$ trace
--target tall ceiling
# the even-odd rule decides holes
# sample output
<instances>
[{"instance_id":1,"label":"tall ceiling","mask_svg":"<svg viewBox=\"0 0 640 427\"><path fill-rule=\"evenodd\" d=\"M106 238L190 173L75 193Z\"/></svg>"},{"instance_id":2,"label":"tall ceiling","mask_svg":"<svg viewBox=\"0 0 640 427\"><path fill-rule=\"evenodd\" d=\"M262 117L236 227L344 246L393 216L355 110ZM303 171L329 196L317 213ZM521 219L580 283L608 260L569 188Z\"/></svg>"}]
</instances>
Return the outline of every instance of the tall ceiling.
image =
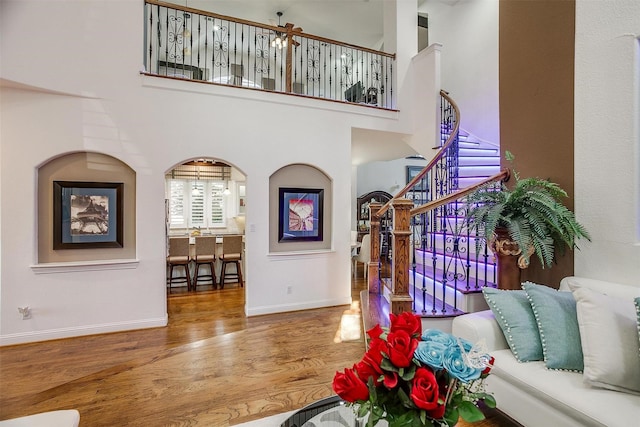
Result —
<instances>
[{"instance_id":1,"label":"tall ceiling","mask_svg":"<svg viewBox=\"0 0 640 427\"><path fill-rule=\"evenodd\" d=\"M172 3L267 24L278 25L277 11L282 11L281 24L290 23L302 28L305 33L311 34L374 49L381 49L383 34L383 0L173 0Z\"/></svg>"}]
</instances>

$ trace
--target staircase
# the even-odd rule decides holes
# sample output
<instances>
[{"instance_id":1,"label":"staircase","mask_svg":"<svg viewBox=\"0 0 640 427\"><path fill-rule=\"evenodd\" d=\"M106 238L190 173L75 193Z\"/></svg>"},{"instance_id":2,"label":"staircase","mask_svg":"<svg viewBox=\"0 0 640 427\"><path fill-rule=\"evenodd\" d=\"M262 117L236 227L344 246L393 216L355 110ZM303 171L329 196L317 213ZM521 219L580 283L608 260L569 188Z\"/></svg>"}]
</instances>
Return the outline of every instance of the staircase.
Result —
<instances>
[{"instance_id":1,"label":"staircase","mask_svg":"<svg viewBox=\"0 0 640 427\"><path fill-rule=\"evenodd\" d=\"M482 252L476 255L476 238L468 233L464 224L465 208L464 202L457 201L437 209L434 218L437 229L426 233L426 242L413 243L415 247L410 274L410 293L414 302L414 312L425 317L441 317L454 316L464 312L480 311L488 308L481 292L483 286L495 286L496 276L496 266L491 253ZM498 148L475 138L468 133L461 130L459 134L458 149L458 189L466 188L500 172L500 153ZM442 301L454 302L453 306Z\"/></svg>"},{"instance_id":2,"label":"staircase","mask_svg":"<svg viewBox=\"0 0 640 427\"><path fill-rule=\"evenodd\" d=\"M475 138L459 128L460 114L458 107L445 91L440 91L441 140L438 152L416 176L386 204L371 213L372 253L371 261L378 266L378 275L369 281L370 288L378 281L381 297L388 302L390 312L412 311L423 317L423 327L450 331L452 317L465 313L488 309L481 291L484 286L495 286L497 279L496 263L484 240L476 238L475 232L467 226L465 197L482 185L493 185L498 192L504 179L508 179L509 171L500 171L500 153L498 148Z\"/></svg>"}]
</instances>

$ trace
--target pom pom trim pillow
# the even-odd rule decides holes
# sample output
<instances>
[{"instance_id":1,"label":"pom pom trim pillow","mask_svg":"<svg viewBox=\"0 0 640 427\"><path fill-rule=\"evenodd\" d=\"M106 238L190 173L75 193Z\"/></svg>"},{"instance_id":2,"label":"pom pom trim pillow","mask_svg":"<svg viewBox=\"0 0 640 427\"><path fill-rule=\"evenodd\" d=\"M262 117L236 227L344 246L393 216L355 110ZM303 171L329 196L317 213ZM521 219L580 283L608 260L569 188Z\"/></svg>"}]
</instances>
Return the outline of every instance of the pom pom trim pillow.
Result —
<instances>
[{"instance_id":1,"label":"pom pom trim pillow","mask_svg":"<svg viewBox=\"0 0 640 427\"><path fill-rule=\"evenodd\" d=\"M529 300L538 325L542 345L544 362L548 369L582 372L584 366L579 327L577 319L576 303L571 292L561 292L549 287L525 281L522 286L526 293Z\"/></svg>"},{"instance_id":2,"label":"pom pom trim pillow","mask_svg":"<svg viewBox=\"0 0 640 427\"><path fill-rule=\"evenodd\" d=\"M524 290L501 290L488 287L483 288L483 294L498 323L515 358L520 362L536 361L543 360L542 346L537 324L530 303Z\"/></svg>"}]
</instances>

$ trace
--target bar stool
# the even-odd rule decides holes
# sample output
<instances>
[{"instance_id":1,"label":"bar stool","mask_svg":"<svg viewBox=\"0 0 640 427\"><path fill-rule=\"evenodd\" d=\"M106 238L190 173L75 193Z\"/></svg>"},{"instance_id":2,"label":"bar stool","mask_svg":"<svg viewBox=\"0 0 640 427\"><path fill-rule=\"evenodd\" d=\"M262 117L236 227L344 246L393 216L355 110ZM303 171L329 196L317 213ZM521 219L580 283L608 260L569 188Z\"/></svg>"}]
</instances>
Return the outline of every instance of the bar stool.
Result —
<instances>
[{"instance_id":1,"label":"bar stool","mask_svg":"<svg viewBox=\"0 0 640 427\"><path fill-rule=\"evenodd\" d=\"M169 292L171 292L172 284L175 283L187 283L187 290L190 290L191 282L189 268L190 257L189 254L189 237L171 237L169 240L169 252L167 258L167 264L169 271L167 280L169 287ZM173 277L174 267L180 267L184 268L185 274L184 276Z\"/></svg>"},{"instance_id":2,"label":"bar stool","mask_svg":"<svg viewBox=\"0 0 640 427\"><path fill-rule=\"evenodd\" d=\"M211 281L214 289L217 288L214 262L216 258L215 256L216 236L202 236L195 238L195 256L192 258L195 263L195 271L193 281L193 286L194 290L197 290L198 283L202 281ZM210 270L210 274L199 275L199 271L201 265L208 266Z\"/></svg>"},{"instance_id":3,"label":"bar stool","mask_svg":"<svg viewBox=\"0 0 640 427\"><path fill-rule=\"evenodd\" d=\"M222 253L219 258L222 262L220 283L220 289L224 288L225 283L229 280L234 280L234 282L238 282L241 287L243 287L243 282L241 266L240 264L242 257L243 244L241 235L235 236L223 236L223 248ZM235 264L236 273L227 273L226 270L228 264Z\"/></svg>"}]
</instances>

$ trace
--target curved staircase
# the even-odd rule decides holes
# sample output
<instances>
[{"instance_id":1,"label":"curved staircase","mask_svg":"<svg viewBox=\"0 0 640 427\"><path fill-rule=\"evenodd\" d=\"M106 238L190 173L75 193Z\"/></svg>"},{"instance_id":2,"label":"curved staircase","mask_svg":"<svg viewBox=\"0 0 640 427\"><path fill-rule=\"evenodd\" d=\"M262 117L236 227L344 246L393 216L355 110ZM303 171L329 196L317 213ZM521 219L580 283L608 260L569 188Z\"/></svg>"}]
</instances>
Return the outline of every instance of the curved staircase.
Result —
<instances>
[{"instance_id":1,"label":"curved staircase","mask_svg":"<svg viewBox=\"0 0 640 427\"><path fill-rule=\"evenodd\" d=\"M484 240L476 237L465 220L467 208L464 197L480 185L495 185L496 191L508 176L508 171L500 171L500 149L459 129L459 110L446 92L441 91L441 147L429 164L385 205L371 211L371 236L380 235L375 246L380 251L372 255L372 263L378 264L377 282L369 281L369 290L378 287L382 302L390 305L387 311L396 312L410 310L423 317L424 326L450 330L450 321L453 316L488 308L481 292L484 286L497 286L496 263Z\"/></svg>"}]
</instances>

